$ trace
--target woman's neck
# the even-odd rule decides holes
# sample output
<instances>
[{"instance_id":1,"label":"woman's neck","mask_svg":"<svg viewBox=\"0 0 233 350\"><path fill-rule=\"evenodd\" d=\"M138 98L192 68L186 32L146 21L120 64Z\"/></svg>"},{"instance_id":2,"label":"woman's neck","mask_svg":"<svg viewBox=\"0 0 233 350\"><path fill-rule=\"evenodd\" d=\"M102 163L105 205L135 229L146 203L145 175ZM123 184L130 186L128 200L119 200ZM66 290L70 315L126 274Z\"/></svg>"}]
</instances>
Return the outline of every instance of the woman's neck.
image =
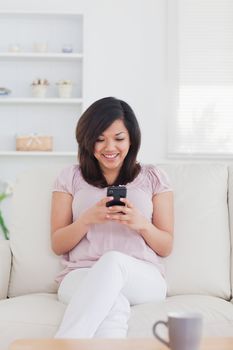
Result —
<instances>
[{"instance_id":1,"label":"woman's neck","mask_svg":"<svg viewBox=\"0 0 233 350\"><path fill-rule=\"evenodd\" d=\"M119 172L114 171L110 172L112 171L109 171L106 173L107 172L103 173L103 174L105 178L108 185L112 185L114 183L118 176Z\"/></svg>"}]
</instances>

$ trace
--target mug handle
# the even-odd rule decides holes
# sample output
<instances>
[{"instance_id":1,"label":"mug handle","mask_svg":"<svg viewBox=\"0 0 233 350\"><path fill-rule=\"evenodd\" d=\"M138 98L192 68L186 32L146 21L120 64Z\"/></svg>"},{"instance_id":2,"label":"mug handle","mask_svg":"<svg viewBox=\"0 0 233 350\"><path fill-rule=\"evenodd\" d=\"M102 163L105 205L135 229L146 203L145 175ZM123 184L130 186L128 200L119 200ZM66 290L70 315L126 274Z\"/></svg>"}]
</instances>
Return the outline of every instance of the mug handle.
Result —
<instances>
[{"instance_id":1,"label":"mug handle","mask_svg":"<svg viewBox=\"0 0 233 350\"><path fill-rule=\"evenodd\" d=\"M166 326L167 328L168 326L168 322L162 321L157 321L153 326L153 333L156 338L168 347L170 347L170 343L165 340L161 337L160 337L156 331L157 326L160 324L162 324Z\"/></svg>"}]
</instances>

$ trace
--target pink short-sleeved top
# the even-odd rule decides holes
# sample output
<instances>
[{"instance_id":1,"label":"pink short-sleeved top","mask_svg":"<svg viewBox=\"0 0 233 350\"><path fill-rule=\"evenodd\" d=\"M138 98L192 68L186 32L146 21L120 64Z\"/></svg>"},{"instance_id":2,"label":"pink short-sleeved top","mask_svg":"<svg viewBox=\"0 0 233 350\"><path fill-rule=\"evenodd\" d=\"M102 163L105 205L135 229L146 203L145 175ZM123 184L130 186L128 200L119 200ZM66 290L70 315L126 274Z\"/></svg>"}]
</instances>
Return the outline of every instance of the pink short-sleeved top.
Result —
<instances>
[{"instance_id":1,"label":"pink short-sleeved top","mask_svg":"<svg viewBox=\"0 0 233 350\"><path fill-rule=\"evenodd\" d=\"M91 267L105 252L113 250L121 252L136 258L150 262L156 265L162 274L164 274L163 266L160 258L147 244L140 234L133 230L119 223L110 221L103 224L95 224L91 225L89 230L79 243L70 251L63 256L62 261L64 269L55 280L60 283L64 276L73 269L85 267ZM153 208L152 197L157 194L163 192L172 191L168 178L164 171L152 165L142 165L140 173L132 182L127 184L127 197L131 203L137 207L146 218L150 221L152 220ZM107 188L98 188L87 183L82 176L79 165L72 165L62 170L54 184L53 192L63 192L71 194L73 198L72 207L73 221L77 220L80 214L92 206L97 202L106 196Z\"/></svg>"}]
</instances>

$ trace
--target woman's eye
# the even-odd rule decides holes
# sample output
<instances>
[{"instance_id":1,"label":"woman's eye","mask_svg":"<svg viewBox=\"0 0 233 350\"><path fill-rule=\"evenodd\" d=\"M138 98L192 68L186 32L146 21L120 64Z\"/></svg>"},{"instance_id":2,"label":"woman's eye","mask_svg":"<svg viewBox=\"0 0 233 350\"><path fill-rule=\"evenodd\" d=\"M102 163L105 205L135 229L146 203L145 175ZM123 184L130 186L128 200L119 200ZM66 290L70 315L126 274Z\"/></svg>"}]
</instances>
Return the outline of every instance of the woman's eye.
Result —
<instances>
[{"instance_id":1,"label":"woman's eye","mask_svg":"<svg viewBox=\"0 0 233 350\"><path fill-rule=\"evenodd\" d=\"M96 142L104 142L104 139L97 139ZM125 139L123 138L119 139L115 139L115 141L122 141Z\"/></svg>"}]
</instances>

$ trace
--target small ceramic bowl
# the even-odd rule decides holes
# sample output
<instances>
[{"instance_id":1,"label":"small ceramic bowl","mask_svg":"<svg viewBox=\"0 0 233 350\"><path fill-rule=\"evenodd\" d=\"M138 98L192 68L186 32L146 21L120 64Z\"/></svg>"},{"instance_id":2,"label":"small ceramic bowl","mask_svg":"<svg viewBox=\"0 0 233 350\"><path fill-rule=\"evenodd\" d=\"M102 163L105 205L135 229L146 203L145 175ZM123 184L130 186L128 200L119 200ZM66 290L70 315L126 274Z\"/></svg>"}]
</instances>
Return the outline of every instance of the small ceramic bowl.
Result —
<instances>
[{"instance_id":1,"label":"small ceramic bowl","mask_svg":"<svg viewBox=\"0 0 233 350\"><path fill-rule=\"evenodd\" d=\"M11 90L3 87L0 87L0 96L6 96L10 94L11 92Z\"/></svg>"}]
</instances>

